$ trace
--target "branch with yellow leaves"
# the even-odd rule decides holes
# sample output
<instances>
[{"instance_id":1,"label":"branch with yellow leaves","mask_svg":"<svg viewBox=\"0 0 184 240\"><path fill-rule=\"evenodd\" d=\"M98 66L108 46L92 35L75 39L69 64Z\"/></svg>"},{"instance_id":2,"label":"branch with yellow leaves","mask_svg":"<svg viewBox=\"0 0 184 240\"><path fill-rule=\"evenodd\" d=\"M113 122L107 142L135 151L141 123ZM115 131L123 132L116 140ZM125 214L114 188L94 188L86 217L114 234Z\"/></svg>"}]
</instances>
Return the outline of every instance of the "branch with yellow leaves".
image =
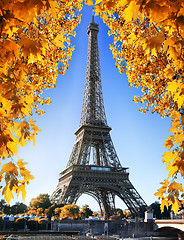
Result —
<instances>
[{"instance_id":1,"label":"branch with yellow leaves","mask_svg":"<svg viewBox=\"0 0 184 240\"><path fill-rule=\"evenodd\" d=\"M141 97L134 96L134 101L144 103L145 107L139 110L144 113L150 110L158 113L163 117L170 117L172 120L172 125L170 131L174 134L166 140L165 147L169 148L169 152L166 152L163 157L163 162L166 163L166 168L168 171L168 179L163 182L161 187L156 194L162 202L162 211L165 204L167 206L172 205L172 209L177 212L183 197L184 190L182 184L175 182L179 173L184 178L184 159L183 148L184 132L183 130L184 124L182 111L184 103L184 57L183 53L184 43L184 3L180 0L173 1L167 0L163 1L155 0L144 1L130 0L99 0L93 1L90 0L86 1L89 5L95 3L95 13L100 16L110 29L109 34L114 37L113 43L110 47L113 53L113 57L116 61L116 65L120 73L126 71L128 78L129 86L140 87L143 93ZM172 146L175 150L171 150Z\"/></svg>"},{"instance_id":2,"label":"branch with yellow leaves","mask_svg":"<svg viewBox=\"0 0 184 240\"><path fill-rule=\"evenodd\" d=\"M2 0L0 3L0 26L1 30L0 41L0 88L1 92L0 109L0 143L1 169L0 173L1 181L5 180L5 185L2 192L8 203L13 197L13 192L18 196L21 191L24 200L26 192L25 187L33 177L25 167L25 163L21 160L15 161L14 156L18 156L18 148L23 146L32 140L35 145L35 137L40 130L35 124L35 121L31 118L34 112L41 116L45 111L39 109L42 104L50 104L50 98L46 99L42 97L43 89L54 88L56 83L56 79L59 73L64 74L68 66L74 48L71 44L70 38L76 34L74 30L80 21L80 12L82 8L82 1L40 0L34 1Z\"/></svg>"}]
</instances>

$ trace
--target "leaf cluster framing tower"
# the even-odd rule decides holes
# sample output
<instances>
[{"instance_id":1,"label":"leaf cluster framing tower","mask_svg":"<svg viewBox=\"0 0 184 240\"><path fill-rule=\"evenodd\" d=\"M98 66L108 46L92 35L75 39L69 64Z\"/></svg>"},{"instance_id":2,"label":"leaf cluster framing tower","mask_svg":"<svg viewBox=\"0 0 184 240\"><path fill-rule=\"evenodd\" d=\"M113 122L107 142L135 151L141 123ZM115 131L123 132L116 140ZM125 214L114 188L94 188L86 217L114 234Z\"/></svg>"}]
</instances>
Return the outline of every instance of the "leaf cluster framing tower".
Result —
<instances>
[{"instance_id":1,"label":"leaf cluster framing tower","mask_svg":"<svg viewBox=\"0 0 184 240\"><path fill-rule=\"evenodd\" d=\"M64 171L61 172L59 178L59 182L51 197L51 201L59 203L72 204L76 203L80 196L85 193L93 197L99 204L101 212L106 219L114 214L115 206L115 196L117 196L123 201L134 216L141 216L145 210L147 206L130 181L129 178L128 168L122 167L114 147L110 134L111 129L107 124L107 122L103 100L101 79L100 70L98 44L98 25L94 21L94 15L92 21L88 27L87 31L89 39L88 44L88 51L86 75L85 87L82 111L80 123L78 130L75 132L76 138L70 158Z\"/></svg>"}]
</instances>

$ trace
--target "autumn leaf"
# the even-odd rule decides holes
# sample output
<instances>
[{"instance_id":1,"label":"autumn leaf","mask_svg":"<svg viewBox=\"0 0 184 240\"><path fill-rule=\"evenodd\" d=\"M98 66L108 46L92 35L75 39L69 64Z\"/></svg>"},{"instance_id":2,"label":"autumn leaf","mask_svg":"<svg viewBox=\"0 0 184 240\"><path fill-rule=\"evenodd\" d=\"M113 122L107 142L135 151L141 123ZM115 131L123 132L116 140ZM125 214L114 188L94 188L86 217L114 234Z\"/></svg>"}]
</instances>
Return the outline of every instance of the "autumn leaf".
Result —
<instances>
[{"instance_id":1,"label":"autumn leaf","mask_svg":"<svg viewBox=\"0 0 184 240\"><path fill-rule=\"evenodd\" d=\"M90 6L93 5L93 1L91 0L85 0L85 4Z\"/></svg>"},{"instance_id":2,"label":"autumn leaf","mask_svg":"<svg viewBox=\"0 0 184 240\"><path fill-rule=\"evenodd\" d=\"M160 199L165 199L164 195L166 192L169 185L169 181L166 179L165 178L164 182L162 182L161 181L162 187L160 187L154 195L158 197Z\"/></svg>"},{"instance_id":3,"label":"autumn leaf","mask_svg":"<svg viewBox=\"0 0 184 240\"><path fill-rule=\"evenodd\" d=\"M95 11L94 9L95 15L97 15L102 14L103 10L102 10L101 6L97 5L95 5Z\"/></svg>"},{"instance_id":4,"label":"autumn leaf","mask_svg":"<svg viewBox=\"0 0 184 240\"><path fill-rule=\"evenodd\" d=\"M170 150L173 146L173 141L171 137L168 137L165 141L164 147L169 149Z\"/></svg>"},{"instance_id":5,"label":"autumn leaf","mask_svg":"<svg viewBox=\"0 0 184 240\"><path fill-rule=\"evenodd\" d=\"M177 90L179 86L178 83L178 81L174 80L173 81L168 83L167 90L171 92L171 93L175 93Z\"/></svg>"},{"instance_id":6,"label":"autumn leaf","mask_svg":"<svg viewBox=\"0 0 184 240\"><path fill-rule=\"evenodd\" d=\"M170 152L165 152L163 156L163 162L166 162L167 165L170 161L171 162L176 156L178 154L172 151L168 151Z\"/></svg>"},{"instance_id":7,"label":"autumn leaf","mask_svg":"<svg viewBox=\"0 0 184 240\"><path fill-rule=\"evenodd\" d=\"M177 190L182 191L184 190L182 186L182 184L180 184L174 181L174 182L169 185L168 192L170 192L177 189Z\"/></svg>"},{"instance_id":8,"label":"autumn leaf","mask_svg":"<svg viewBox=\"0 0 184 240\"><path fill-rule=\"evenodd\" d=\"M131 1L128 6L124 11L124 18L126 22L130 22L132 19L136 19L138 15L139 11L139 5L137 5L135 1Z\"/></svg>"},{"instance_id":9,"label":"autumn leaf","mask_svg":"<svg viewBox=\"0 0 184 240\"><path fill-rule=\"evenodd\" d=\"M19 159L17 162L17 164L20 169L25 167L23 166L29 163L26 162L23 162L23 159Z\"/></svg>"},{"instance_id":10,"label":"autumn leaf","mask_svg":"<svg viewBox=\"0 0 184 240\"><path fill-rule=\"evenodd\" d=\"M175 199L173 204L172 205L172 209L171 209L176 215L178 211L181 206L181 204L179 200L177 199Z\"/></svg>"},{"instance_id":11,"label":"autumn leaf","mask_svg":"<svg viewBox=\"0 0 184 240\"><path fill-rule=\"evenodd\" d=\"M2 168L0 172L0 175L4 174L6 172L11 172L15 174L15 175L19 175L18 174L17 168L14 163L10 162L9 163L2 165Z\"/></svg>"},{"instance_id":12,"label":"autumn leaf","mask_svg":"<svg viewBox=\"0 0 184 240\"><path fill-rule=\"evenodd\" d=\"M168 209L168 201L164 199L161 201L160 210L161 208L161 212L164 212L164 207L166 206Z\"/></svg>"},{"instance_id":13,"label":"autumn leaf","mask_svg":"<svg viewBox=\"0 0 184 240\"><path fill-rule=\"evenodd\" d=\"M174 163L168 163L166 169L167 171L168 169L168 177L172 177L176 175L178 172L178 168L175 164L175 162L178 160L176 159L175 158Z\"/></svg>"},{"instance_id":14,"label":"autumn leaf","mask_svg":"<svg viewBox=\"0 0 184 240\"><path fill-rule=\"evenodd\" d=\"M62 36L60 35L59 35L54 39L54 43L58 46L62 48L65 48L64 44L62 40Z\"/></svg>"},{"instance_id":15,"label":"autumn leaf","mask_svg":"<svg viewBox=\"0 0 184 240\"><path fill-rule=\"evenodd\" d=\"M9 184L5 186L2 193L4 196L7 203L9 204L12 198L13 198L13 194L10 188L10 182Z\"/></svg>"},{"instance_id":16,"label":"autumn leaf","mask_svg":"<svg viewBox=\"0 0 184 240\"><path fill-rule=\"evenodd\" d=\"M21 168L20 171L21 176L25 177L24 178L24 183L30 184L29 183L29 181L34 179L34 176L30 174L30 171L24 167L25 168Z\"/></svg>"},{"instance_id":17,"label":"autumn leaf","mask_svg":"<svg viewBox=\"0 0 184 240\"><path fill-rule=\"evenodd\" d=\"M176 40L177 39L175 39L172 37L168 37L164 42L163 40L164 48L165 52L169 47L174 45Z\"/></svg>"},{"instance_id":18,"label":"autumn leaf","mask_svg":"<svg viewBox=\"0 0 184 240\"><path fill-rule=\"evenodd\" d=\"M51 1L53 0L49 1L49 2L51 9L52 16L56 18L58 13L57 8L58 10L58 5L57 1Z\"/></svg>"},{"instance_id":19,"label":"autumn leaf","mask_svg":"<svg viewBox=\"0 0 184 240\"><path fill-rule=\"evenodd\" d=\"M130 1L126 0L122 0L118 1L118 6L124 6Z\"/></svg>"},{"instance_id":20,"label":"autumn leaf","mask_svg":"<svg viewBox=\"0 0 184 240\"><path fill-rule=\"evenodd\" d=\"M102 0L96 0L95 3L96 5L102 2Z\"/></svg>"},{"instance_id":21,"label":"autumn leaf","mask_svg":"<svg viewBox=\"0 0 184 240\"><path fill-rule=\"evenodd\" d=\"M22 200L25 201L26 194L25 185L23 184L19 186L18 186L17 191L17 195L18 197L21 191L22 193Z\"/></svg>"},{"instance_id":22,"label":"autumn leaf","mask_svg":"<svg viewBox=\"0 0 184 240\"><path fill-rule=\"evenodd\" d=\"M148 45L150 49L154 49L158 51L159 51L165 38L163 33L161 32L159 32L159 33L152 37L148 40Z\"/></svg>"}]
</instances>

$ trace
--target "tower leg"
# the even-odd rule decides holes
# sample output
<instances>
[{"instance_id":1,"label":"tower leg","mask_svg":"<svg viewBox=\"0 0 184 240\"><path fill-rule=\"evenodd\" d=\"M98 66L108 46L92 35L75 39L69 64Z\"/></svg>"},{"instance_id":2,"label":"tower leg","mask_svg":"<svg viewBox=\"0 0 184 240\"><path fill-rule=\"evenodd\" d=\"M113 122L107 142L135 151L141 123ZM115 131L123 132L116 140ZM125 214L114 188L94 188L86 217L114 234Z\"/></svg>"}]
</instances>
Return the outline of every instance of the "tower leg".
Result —
<instances>
[{"instance_id":1,"label":"tower leg","mask_svg":"<svg viewBox=\"0 0 184 240\"><path fill-rule=\"evenodd\" d=\"M102 190L101 192L102 202L104 210L103 215L105 219L109 219L110 216L114 214L115 210L115 208L114 195L111 193L107 191Z\"/></svg>"}]
</instances>

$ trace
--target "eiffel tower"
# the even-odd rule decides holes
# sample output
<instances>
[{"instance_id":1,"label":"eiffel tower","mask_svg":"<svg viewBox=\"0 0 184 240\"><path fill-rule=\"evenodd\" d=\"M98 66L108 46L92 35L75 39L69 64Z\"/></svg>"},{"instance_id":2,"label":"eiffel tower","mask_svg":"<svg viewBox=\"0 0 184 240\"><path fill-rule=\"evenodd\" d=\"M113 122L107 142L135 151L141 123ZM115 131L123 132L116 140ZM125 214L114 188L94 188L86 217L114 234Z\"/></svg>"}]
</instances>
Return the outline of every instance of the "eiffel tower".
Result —
<instances>
[{"instance_id":1,"label":"eiffel tower","mask_svg":"<svg viewBox=\"0 0 184 240\"><path fill-rule=\"evenodd\" d=\"M110 134L111 129L107 124L103 100L99 60L98 39L98 34L99 30L98 25L94 21L94 15L92 21L88 27L87 32L89 38L85 87L82 111L80 123L79 127L75 133L76 139L68 162L65 170L60 173L59 182L51 197L51 201L58 203L75 204L80 196L85 193L93 197L98 203L102 214L107 219L114 214L115 208L115 196L118 196L126 205L134 217L135 216L139 216L143 214L147 206L130 181L129 178L128 168L122 167L114 147Z\"/></svg>"}]
</instances>

